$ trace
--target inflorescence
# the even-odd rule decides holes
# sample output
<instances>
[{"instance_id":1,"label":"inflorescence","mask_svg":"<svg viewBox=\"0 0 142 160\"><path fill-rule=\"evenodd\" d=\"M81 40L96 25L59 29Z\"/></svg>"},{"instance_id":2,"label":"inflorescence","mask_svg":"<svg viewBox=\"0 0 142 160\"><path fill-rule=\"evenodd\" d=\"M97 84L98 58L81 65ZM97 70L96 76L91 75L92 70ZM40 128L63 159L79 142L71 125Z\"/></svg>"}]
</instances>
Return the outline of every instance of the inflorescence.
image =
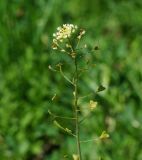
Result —
<instances>
[{"instance_id":1,"label":"inflorescence","mask_svg":"<svg viewBox=\"0 0 142 160\"><path fill-rule=\"evenodd\" d=\"M57 30L57 32L53 34L54 39L53 40L53 41L57 40L58 41L63 42L63 39L67 39L67 38L71 37L71 36L77 29L78 28L77 25L69 24L63 24L63 26L62 27L58 27Z\"/></svg>"},{"instance_id":2,"label":"inflorescence","mask_svg":"<svg viewBox=\"0 0 142 160\"><path fill-rule=\"evenodd\" d=\"M73 34L74 36L75 32L77 34L76 39L79 41L84 34L85 34L85 30L83 29L78 29L78 26L77 25L69 24L63 24L63 25L57 28L57 32L53 34L53 38L54 36L53 41L52 48L55 50L59 49L60 51L65 52L65 48L62 48L61 46L61 42L62 44L64 43L66 48L70 48L72 47L70 43L70 40Z\"/></svg>"}]
</instances>

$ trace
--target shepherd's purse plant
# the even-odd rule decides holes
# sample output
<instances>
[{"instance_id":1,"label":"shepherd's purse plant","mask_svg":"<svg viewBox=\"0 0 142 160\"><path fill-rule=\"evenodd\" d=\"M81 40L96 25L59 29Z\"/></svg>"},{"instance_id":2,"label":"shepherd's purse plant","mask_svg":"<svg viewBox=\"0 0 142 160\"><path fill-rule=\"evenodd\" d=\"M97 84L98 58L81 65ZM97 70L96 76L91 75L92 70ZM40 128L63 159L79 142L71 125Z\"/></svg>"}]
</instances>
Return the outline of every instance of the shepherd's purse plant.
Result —
<instances>
[{"instance_id":1,"label":"shepherd's purse plant","mask_svg":"<svg viewBox=\"0 0 142 160\"><path fill-rule=\"evenodd\" d=\"M72 62L71 67L74 67L74 71L70 79L63 71L63 67L65 66L61 63L56 64L56 68L50 65L49 64L49 69L55 72L59 72L63 77L72 87L73 100L74 104L72 104L73 106L73 117L67 117L69 116L63 117L61 114L60 116L55 114L50 110L48 111L50 115L54 118L54 124L62 130L66 132L68 134L74 137L76 141L76 149L77 149L76 153L72 155L73 160L83 160L82 154L81 145L86 142L95 141L109 138L109 134L105 131L102 131L102 134L96 138L93 139L81 140L80 135L80 125L85 119L89 117L88 115L84 117L82 116L81 112L81 108L78 103L80 98L84 98L89 96L93 94L91 93L82 97L79 94L79 84L81 75L88 70L88 66L93 65L84 55L84 50L87 49L87 54L90 49L89 53L93 53L96 50L98 50L98 47L88 48L86 44L82 44L81 42L86 33L85 29L80 28L79 29L77 25L69 24L63 24L63 25L57 28L57 32L53 34L53 38L52 49L59 53L60 52L69 56ZM68 128L61 125L59 121L55 120L58 118L63 118L68 120L72 120L72 123L76 124L75 125L74 131ZM91 99L88 103L88 108L91 112L96 109L98 102L94 100ZM99 86L96 92L99 92L104 90L105 89L102 85L100 86ZM79 65L82 62L84 65L81 69ZM52 98L53 101L56 97L56 93ZM72 102L72 99L68 101Z\"/></svg>"}]
</instances>

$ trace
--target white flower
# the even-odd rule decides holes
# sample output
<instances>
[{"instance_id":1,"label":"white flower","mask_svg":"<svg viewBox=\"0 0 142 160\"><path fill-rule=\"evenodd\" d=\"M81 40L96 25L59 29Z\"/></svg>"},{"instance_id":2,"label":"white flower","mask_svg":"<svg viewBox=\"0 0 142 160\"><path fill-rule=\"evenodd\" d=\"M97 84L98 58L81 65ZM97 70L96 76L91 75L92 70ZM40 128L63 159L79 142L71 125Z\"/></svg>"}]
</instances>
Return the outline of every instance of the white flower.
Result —
<instances>
[{"instance_id":1,"label":"white flower","mask_svg":"<svg viewBox=\"0 0 142 160\"><path fill-rule=\"evenodd\" d=\"M72 34L76 31L78 27L76 25L70 24L63 24L62 28L61 26L57 28L57 32L53 34L53 38L54 36L53 43L54 41L58 41L62 42L64 40L62 39L66 39L70 37L71 37Z\"/></svg>"}]
</instances>

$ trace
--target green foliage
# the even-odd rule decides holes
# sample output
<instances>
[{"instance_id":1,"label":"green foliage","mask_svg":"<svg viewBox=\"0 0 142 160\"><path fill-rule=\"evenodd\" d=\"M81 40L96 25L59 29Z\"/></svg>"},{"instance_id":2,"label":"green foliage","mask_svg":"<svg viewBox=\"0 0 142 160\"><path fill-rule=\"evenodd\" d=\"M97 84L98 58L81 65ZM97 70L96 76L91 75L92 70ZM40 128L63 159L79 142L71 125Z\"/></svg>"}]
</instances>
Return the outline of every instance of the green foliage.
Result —
<instances>
[{"instance_id":1,"label":"green foliage","mask_svg":"<svg viewBox=\"0 0 142 160\"><path fill-rule=\"evenodd\" d=\"M52 34L55 30L55 28L63 23L71 23L79 25L86 29L88 35L84 42L89 46L100 47L91 58L96 66L90 68L89 73L84 73L84 77L80 84L80 88L79 93L83 96L91 91L95 94L91 98L95 98L99 102L99 106L97 110L89 119L82 123L81 138L85 139L89 137L89 139L101 134L103 130L107 130L111 138L105 142L85 143L82 148L84 160L96 160L100 158L107 160L142 160L142 154L141 146L142 120L142 96L141 92L142 88L142 58L141 54L142 46L141 30L142 26L142 22L141 18L142 12L142 2L139 0L133 0L129 1L125 0L116 1L112 0L107 1L101 0L90 1L84 0L42 0L34 1L23 0L19 1L13 0L9 3L9 0L1 0L0 3L0 95L0 160L17 160L40 159L61 160L65 154L71 159L72 155L75 151L73 147L75 143L72 138L66 134L61 133L60 129L56 128L53 124L53 120L49 115L48 110L58 115L67 116L71 116L71 104L69 100L72 98L72 87L68 87L67 83L63 79L59 74L55 74L48 69L49 65L54 66L60 62L65 63L65 60L69 63L64 66L70 65L70 59L60 54L54 54L50 47L51 46ZM82 114L87 115L85 108L89 102L89 97L80 102L84 110ZM98 88L101 85L107 89L96 94ZM65 73L72 73L72 67L65 67ZM62 120L62 124L68 127L70 122ZM52 96L57 95L52 102Z\"/></svg>"}]
</instances>

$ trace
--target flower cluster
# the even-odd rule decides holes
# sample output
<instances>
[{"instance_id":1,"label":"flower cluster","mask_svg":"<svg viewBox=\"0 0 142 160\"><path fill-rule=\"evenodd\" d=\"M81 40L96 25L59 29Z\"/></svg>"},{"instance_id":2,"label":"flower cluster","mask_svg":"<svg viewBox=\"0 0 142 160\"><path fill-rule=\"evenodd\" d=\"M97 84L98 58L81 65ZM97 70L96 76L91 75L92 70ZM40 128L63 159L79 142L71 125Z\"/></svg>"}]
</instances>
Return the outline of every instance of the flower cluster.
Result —
<instances>
[{"instance_id":1,"label":"flower cluster","mask_svg":"<svg viewBox=\"0 0 142 160\"><path fill-rule=\"evenodd\" d=\"M76 31L78 27L76 25L70 24L63 24L63 26L62 27L58 27L57 30L57 32L53 34L54 40L53 38L53 42L57 42L58 41L62 42L64 38L65 39L66 39L70 37L71 37L72 34Z\"/></svg>"},{"instance_id":2,"label":"flower cluster","mask_svg":"<svg viewBox=\"0 0 142 160\"><path fill-rule=\"evenodd\" d=\"M78 26L77 25L69 24L63 24L63 25L57 28L57 32L55 33L53 33L53 39L52 48L55 50L59 49L61 52L65 52L70 55L71 55L72 58L75 58L76 53L75 53L73 48L77 48L78 48L80 41L80 40L85 33L85 30L83 29L78 29ZM76 34L74 35L76 35L75 39L74 39L76 43L76 46L74 47L72 41L71 37L72 37L75 32Z\"/></svg>"},{"instance_id":3,"label":"flower cluster","mask_svg":"<svg viewBox=\"0 0 142 160\"><path fill-rule=\"evenodd\" d=\"M83 29L78 29L78 26L77 25L69 24L63 24L62 26L58 27L56 33L53 34L53 38L52 49L62 51L60 52L64 52L71 56L73 58L77 57L76 56L76 52L75 49L78 49L79 44L82 37L85 33L85 30ZM75 36L72 35L75 34Z\"/></svg>"}]
</instances>

